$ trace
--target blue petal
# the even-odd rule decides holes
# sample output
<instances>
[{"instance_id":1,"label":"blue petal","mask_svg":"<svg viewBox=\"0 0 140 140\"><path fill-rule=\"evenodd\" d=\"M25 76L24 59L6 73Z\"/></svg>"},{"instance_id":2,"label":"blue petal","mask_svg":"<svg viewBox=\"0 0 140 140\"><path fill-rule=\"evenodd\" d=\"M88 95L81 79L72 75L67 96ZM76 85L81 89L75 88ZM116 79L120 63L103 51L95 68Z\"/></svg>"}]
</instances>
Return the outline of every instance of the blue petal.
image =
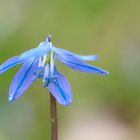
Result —
<instances>
[{"instance_id":1,"label":"blue petal","mask_svg":"<svg viewBox=\"0 0 140 140\"><path fill-rule=\"evenodd\" d=\"M48 86L48 88L52 95L55 97L58 102L59 103L66 106L70 105L71 101L72 103L72 98L73 94L72 96L72 91L69 83L65 76L57 72L55 68L55 73L56 77L55 81L52 81Z\"/></svg>"},{"instance_id":2,"label":"blue petal","mask_svg":"<svg viewBox=\"0 0 140 140\"><path fill-rule=\"evenodd\" d=\"M50 49L50 43L45 42L41 42L43 43L40 43L39 47L29 50L23 53L19 56L16 56L11 58L6 61L1 65L0 66L0 74L4 72L10 68L16 65L24 62L30 59L37 57L37 56L41 56L47 53Z\"/></svg>"},{"instance_id":3,"label":"blue petal","mask_svg":"<svg viewBox=\"0 0 140 140\"><path fill-rule=\"evenodd\" d=\"M98 56L96 55L82 55L71 52L70 51L59 48L58 49L57 47L56 52L60 53L64 53L68 55L77 57L79 59L87 61L97 60Z\"/></svg>"},{"instance_id":4,"label":"blue petal","mask_svg":"<svg viewBox=\"0 0 140 140\"><path fill-rule=\"evenodd\" d=\"M76 56L81 59L87 61L97 60L98 59L98 55L79 55L77 54Z\"/></svg>"},{"instance_id":5,"label":"blue petal","mask_svg":"<svg viewBox=\"0 0 140 140\"><path fill-rule=\"evenodd\" d=\"M38 47L37 47L33 49L31 49L23 53L19 56L20 59L24 59L28 60L29 58L42 56L47 53L50 49L50 43L48 42L41 42Z\"/></svg>"},{"instance_id":6,"label":"blue petal","mask_svg":"<svg viewBox=\"0 0 140 140\"><path fill-rule=\"evenodd\" d=\"M76 56L71 54L66 53L66 52L55 49L55 51L57 55L57 57L60 61L73 69L84 72L96 73L101 74L109 74L109 72L100 68L99 68L95 66L93 66L84 62Z\"/></svg>"},{"instance_id":7,"label":"blue petal","mask_svg":"<svg viewBox=\"0 0 140 140\"><path fill-rule=\"evenodd\" d=\"M0 64L0 74L4 72L10 68L14 66L23 62L24 62L24 59L19 59L19 56L14 56L16 57L13 57L4 62L1 66Z\"/></svg>"},{"instance_id":8,"label":"blue petal","mask_svg":"<svg viewBox=\"0 0 140 140\"><path fill-rule=\"evenodd\" d=\"M38 64L38 58L34 58L36 59L33 59L23 64L23 65L19 70L13 79L13 80L10 87L9 94L9 101L13 101L19 97L32 83L35 76L34 73L37 68Z\"/></svg>"}]
</instances>

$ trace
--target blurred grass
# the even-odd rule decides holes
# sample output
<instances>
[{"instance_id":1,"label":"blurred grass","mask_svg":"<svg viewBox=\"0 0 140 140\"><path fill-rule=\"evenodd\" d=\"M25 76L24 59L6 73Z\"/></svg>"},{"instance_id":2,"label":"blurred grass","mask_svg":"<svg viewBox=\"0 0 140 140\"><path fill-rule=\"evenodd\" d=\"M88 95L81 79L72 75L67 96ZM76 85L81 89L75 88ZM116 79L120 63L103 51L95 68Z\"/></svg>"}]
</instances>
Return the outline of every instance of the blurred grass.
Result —
<instances>
[{"instance_id":1,"label":"blurred grass","mask_svg":"<svg viewBox=\"0 0 140 140\"><path fill-rule=\"evenodd\" d=\"M58 47L84 54L94 53L99 55L99 60L91 63L101 67L110 71L110 76L103 76L77 72L65 67L61 67L58 63L59 70L67 76L73 89L74 97L72 105L68 108L59 106L59 122L61 129L67 123L69 114L73 113L79 107L82 112L82 108L93 108L101 106L101 108L110 108L126 121L137 125L137 121L139 121L140 115L139 111L140 107L140 79L139 75L140 67L140 57L139 53L140 49L140 19L139 15L140 11L140 0L120 0L116 1L110 0L83 0L79 1L71 0L72 1L64 0L55 1L43 0L37 1L29 0L0 0L0 63L12 56L17 55L26 50L37 46L48 34L52 34L53 43ZM18 100L14 103L10 104L7 102L8 90L13 76L19 67L18 66L0 76L0 91L1 95L0 102L0 140L27 140L50 139L49 107L49 98L48 91L42 88L41 82L37 82Z\"/></svg>"}]
</instances>

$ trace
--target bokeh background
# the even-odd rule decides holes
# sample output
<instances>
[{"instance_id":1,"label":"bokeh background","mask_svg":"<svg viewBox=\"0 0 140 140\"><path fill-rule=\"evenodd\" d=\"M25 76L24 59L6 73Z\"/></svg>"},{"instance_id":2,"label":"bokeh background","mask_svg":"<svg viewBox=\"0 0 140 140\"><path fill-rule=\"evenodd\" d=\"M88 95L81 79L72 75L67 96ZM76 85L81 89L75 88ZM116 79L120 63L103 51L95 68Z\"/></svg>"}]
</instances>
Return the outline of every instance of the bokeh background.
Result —
<instances>
[{"instance_id":1,"label":"bokeh background","mask_svg":"<svg viewBox=\"0 0 140 140\"><path fill-rule=\"evenodd\" d=\"M92 64L107 69L111 74L107 76L77 72L63 65L57 64L59 71L63 72L65 76L67 76L73 89L74 97L73 101L70 107L65 107L58 104L59 136L60 140L139 140L140 138L140 52L140 0L52 0L0 0L0 64L10 57L20 54L24 51L37 46L48 34L52 34L52 40L56 47L60 47L66 49L82 54L98 54L100 58L96 61L90 63ZM41 80L36 82L14 103L8 103L8 93L10 84L14 75L20 66L17 66L0 75L0 140L50 140L50 118L49 95L47 89L43 89Z\"/></svg>"}]
</instances>

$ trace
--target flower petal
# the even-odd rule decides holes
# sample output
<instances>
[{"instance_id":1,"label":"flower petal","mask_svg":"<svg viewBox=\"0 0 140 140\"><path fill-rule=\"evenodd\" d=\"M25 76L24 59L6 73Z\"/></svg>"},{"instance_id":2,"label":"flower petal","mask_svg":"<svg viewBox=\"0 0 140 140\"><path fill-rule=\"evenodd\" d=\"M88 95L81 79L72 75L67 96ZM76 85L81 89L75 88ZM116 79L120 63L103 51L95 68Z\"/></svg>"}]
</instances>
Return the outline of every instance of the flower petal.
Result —
<instances>
[{"instance_id":1,"label":"flower petal","mask_svg":"<svg viewBox=\"0 0 140 140\"><path fill-rule=\"evenodd\" d=\"M13 101L19 97L32 83L35 76L34 73L37 68L38 64L38 58L34 58L36 59L33 59L23 64L23 65L19 70L13 79L13 80L10 87L9 94L9 101Z\"/></svg>"},{"instance_id":2,"label":"flower petal","mask_svg":"<svg viewBox=\"0 0 140 140\"><path fill-rule=\"evenodd\" d=\"M71 55L77 57L79 59L87 61L97 60L98 56L96 55L82 55L74 53L64 49L58 48L55 50L59 53L64 53L71 56Z\"/></svg>"},{"instance_id":3,"label":"flower petal","mask_svg":"<svg viewBox=\"0 0 140 140\"><path fill-rule=\"evenodd\" d=\"M11 58L6 61L1 65L0 66L0 74L4 72L10 68L14 66L23 62L24 62L24 59L19 59L19 56L15 56Z\"/></svg>"},{"instance_id":4,"label":"flower petal","mask_svg":"<svg viewBox=\"0 0 140 140\"><path fill-rule=\"evenodd\" d=\"M66 77L58 72L57 72L55 68L55 73L56 77L55 82L51 82L48 86L48 88L51 93L56 99L58 102L59 103L66 106L70 105L71 101L72 103L72 98L73 94L72 96L72 91L69 83Z\"/></svg>"},{"instance_id":5,"label":"flower petal","mask_svg":"<svg viewBox=\"0 0 140 140\"><path fill-rule=\"evenodd\" d=\"M98 55L79 55L77 54L76 56L81 59L86 61L90 61L97 60L98 59Z\"/></svg>"},{"instance_id":6,"label":"flower petal","mask_svg":"<svg viewBox=\"0 0 140 140\"><path fill-rule=\"evenodd\" d=\"M30 59L34 58L38 56L41 56L47 53L50 49L50 43L46 42L41 42L43 43L40 43L39 47L29 50L25 52L18 56L13 57L4 62L1 66L0 64L0 74L4 72L10 68L16 65L24 62Z\"/></svg>"},{"instance_id":7,"label":"flower petal","mask_svg":"<svg viewBox=\"0 0 140 140\"><path fill-rule=\"evenodd\" d=\"M41 42L38 47L37 47L33 49L31 49L23 53L19 56L21 58L19 59L24 59L28 60L30 58L35 57L42 56L47 53L50 49L50 42Z\"/></svg>"},{"instance_id":8,"label":"flower petal","mask_svg":"<svg viewBox=\"0 0 140 140\"><path fill-rule=\"evenodd\" d=\"M76 56L71 54L66 53L66 52L55 49L56 54L57 54L56 56L60 61L73 69L84 72L96 73L101 74L109 74L109 72L100 68L99 68L95 66L93 66L84 62Z\"/></svg>"}]
</instances>

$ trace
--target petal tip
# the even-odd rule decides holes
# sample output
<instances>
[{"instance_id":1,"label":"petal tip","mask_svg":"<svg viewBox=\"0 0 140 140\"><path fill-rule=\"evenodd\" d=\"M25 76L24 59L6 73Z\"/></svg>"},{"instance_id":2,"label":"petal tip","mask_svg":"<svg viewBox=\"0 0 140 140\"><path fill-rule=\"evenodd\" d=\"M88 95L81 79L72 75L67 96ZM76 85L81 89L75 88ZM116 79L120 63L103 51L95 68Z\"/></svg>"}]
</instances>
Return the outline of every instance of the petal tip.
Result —
<instances>
[{"instance_id":1,"label":"petal tip","mask_svg":"<svg viewBox=\"0 0 140 140\"><path fill-rule=\"evenodd\" d=\"M94 60L95 60L99 59L99 55L95 54L97 55L94 55Z\"/></svg>"},{"instance_id":2,"label":"petal tip","mask_svg":"<svg viewBox=\"0 0 140 140\"><path fill-rule=\"evenodd\" d=\"M13 96L9 96L8 101L9 102L13 102L15 100Z\"/></svg>"},{"instance_id":3,"label":"petal tip","mask_svg":"<svg viewBox=\"0 0 140 140\"><path fill-rule=\"evenodd\" d=\"M63 101L59 101L57 100L59 104L60 104L67 107L71 105L72 100L66 101L68 100L61 102Z\"/></svg>"},{"instance_id":4,"label":"petal tip","mask_svg":"<svg viewBox=\"0 0 140 140\"><path fill-rule=\"evenodd\" d=\"M102 74L107 75L111 74L110 73L109 71L104 70L102 73Z\"/></svg>"},{"instance_id":5,"label":"petal tip","mask_svg":"<svg viewBox=\"0 0 140 140\"><path fill-rule=\"evenodd\" d=\"M2 74L3 73L2 68L0 65L0 74Z\"/></svg>"},{"instance_id":6,"label":"petal tip","mask_svg":"<svg viewBox=\"0 0 140 140\"><path fill-rule=\"evenodd\" d=\"M71 105L71 102L67 103L64 105L67 107Z\"/></svg>"},{"instance_id":7,"label":"petal tip","mask_svg":"<svg viewBox=\"0 0 140 140\"><path fill-rule=\"evenodd\" d=\"M71 97L70 99L66 101L64 105L67 107L71 105L72 99Z\"/></svg>"}]
</instances>

